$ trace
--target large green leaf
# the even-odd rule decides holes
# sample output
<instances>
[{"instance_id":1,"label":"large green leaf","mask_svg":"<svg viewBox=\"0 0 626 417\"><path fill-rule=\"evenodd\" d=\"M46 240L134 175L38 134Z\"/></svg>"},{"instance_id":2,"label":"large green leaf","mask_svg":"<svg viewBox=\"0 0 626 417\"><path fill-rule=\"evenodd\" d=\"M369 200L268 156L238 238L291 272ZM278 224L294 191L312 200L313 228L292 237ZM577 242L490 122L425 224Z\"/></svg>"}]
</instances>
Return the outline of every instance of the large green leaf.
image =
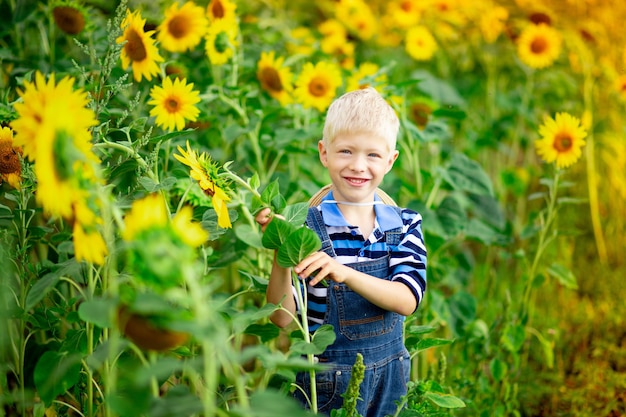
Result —
<instances>
[{"instance_id":1,"label":"large green leaf","mask_svg":"<svg viewBox=\"0 0 626 417\"><path fill-rule=\"evenodd\" d=\"M301 227L289 235L284 243L279 249L277 253L277 263L281 266L286 268L297 265L300 261L321 248L321 241L315 232L305 227Z\"/></svg>"},{"instance_id":2,"label":"large green leaf","mask_svg":"<svg viewBox=\"0 0 626 417\"><path fill-rule=\"evenodd\" d=\"M37 391L42 400L46 405L50 405L55 398L64 393L79 381L81 366L81 356L75 353L47 351L40 358L35 368L34 375L34 380Z\"/></svg>"},{"instance_id":3,"label":"large green leaf","mask_svg":"<svg viewBox=\"0 0 626 417\"><path fill-rule=\"evenodd\" d=\"M82 264L77 263L74 259L72 259L60 265L59 268L54 271L47 274L34 284L28 293L26 300L25 310L28 311L31 309L44 298L47 293L57 284L61 277L66 276L72 277L74 278L78 276L82 269Z\"/></svg>"},{"instance_id":4,"label":"large green leaf","mask_svg":"<svg viewBox=\"0 0 626 417\"><path fill-rule=\"evenodd\" d=\"M78 311L79 317L83 320L87 322L93 323L102 328L107 328L112 326L111 319L111 313L118 302L112 299L94 298L95 299L88 300L80 304Z\"/></svg>"},{"instance_id":5,"label":"large green leaf","mask_svg":"<svg viewBox=\"0 0 626 417\"><path fill-rule=\"evenodd\" d=\"M281 248L287 239L297 228L288 222L275 216L269 223L266 228L262 238L262 246L268 249L277 249Z\"/></svg>"},{"instance_id":6,"label":"large green leaf","mask_svg":"<svg viewBox=\"0 0 626 417\"><path fill-rule=\"evenodd\" d=\"M467 405L459 398L455 396L448 394L443 394L435 392L430 391L426 392L424 396L429 400L438 406L444 408L462 408Z\"/></svg>"},{"instance_id":7,"label":"large green leaf","mask_svg":"<svg viewBox=\"0 0 626 417\"><path fill-rule=\"evenodd\" d=\"M439 171L445 181L451 185L454 189L476 194L481 195L493 195L493 186L490 178L488 175L477 162L470 159L462 153L454 153L449 164L446 169Z\"/></svg>"},{"instance_id":8,"label":"large green leaf","mask_svg":"<svg viewBox=\"0 0 626 417\"><path fill-rule=\"evenodd\" d=\"M303 202L290 205L286 207L282 214L285 218L285 220L297 227L303 225L306 220L307 215L308 211L308 203Z\"/></svg>"}]
</instances>

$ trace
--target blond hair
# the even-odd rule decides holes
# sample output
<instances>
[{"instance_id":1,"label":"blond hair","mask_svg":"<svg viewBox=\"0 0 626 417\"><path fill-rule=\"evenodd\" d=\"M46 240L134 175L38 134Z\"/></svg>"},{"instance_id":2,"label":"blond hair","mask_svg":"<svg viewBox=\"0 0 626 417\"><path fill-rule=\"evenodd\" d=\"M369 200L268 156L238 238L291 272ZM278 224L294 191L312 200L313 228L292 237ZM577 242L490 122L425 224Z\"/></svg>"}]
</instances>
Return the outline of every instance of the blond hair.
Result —
<instances>
[{"instance_id":1,"label":"blond hair","mask_svg":"<svg viewBox=\"0 0 626 417\"><path fill-rule=\"evenodd\" d=\"M328 109L323 130L323 142L329 144L338 134L347 133L347 134L365 132L370 133L385 140L389 146L390 151L395 149L399 126L399 120L394 109L388 103L374 88L369 87L357 90L346 93L334 101Z\"/></svg>"}]
</instances>

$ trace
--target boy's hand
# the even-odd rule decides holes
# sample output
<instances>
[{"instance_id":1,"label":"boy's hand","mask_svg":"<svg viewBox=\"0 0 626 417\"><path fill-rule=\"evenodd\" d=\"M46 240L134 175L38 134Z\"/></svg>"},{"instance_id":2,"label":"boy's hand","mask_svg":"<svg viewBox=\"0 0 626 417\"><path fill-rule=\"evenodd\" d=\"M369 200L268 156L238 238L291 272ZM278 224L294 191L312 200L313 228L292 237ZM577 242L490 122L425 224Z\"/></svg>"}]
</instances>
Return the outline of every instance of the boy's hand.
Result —
<instances>
[{"instance_id":1,"label":"boy's hand","mask_svg":"<svg viewBox=\"0 0 626 417\"><path fill-rule=\"evenodd\" d=\"M306 279L310 277L309 285L315 285L325 278L337 282L344 282L349 275L352 269L338 262L323 251L319 251L307 257L294 267L294 272L302 279Z\"/></svg>"},{"instance_id":2,"label":"boy's hand","mask_svg":"<svg viewBox=\"0 0 626 417\"><path fill-rule=\"evenodd\" d=\"M269 224L273 217L272 212L270 208L264 208L255 216L255 220L261 227L262 232L264 232L268 224ZM276 215L277 217L282 218L280 215Z\"/></svg>"}]
</instances>

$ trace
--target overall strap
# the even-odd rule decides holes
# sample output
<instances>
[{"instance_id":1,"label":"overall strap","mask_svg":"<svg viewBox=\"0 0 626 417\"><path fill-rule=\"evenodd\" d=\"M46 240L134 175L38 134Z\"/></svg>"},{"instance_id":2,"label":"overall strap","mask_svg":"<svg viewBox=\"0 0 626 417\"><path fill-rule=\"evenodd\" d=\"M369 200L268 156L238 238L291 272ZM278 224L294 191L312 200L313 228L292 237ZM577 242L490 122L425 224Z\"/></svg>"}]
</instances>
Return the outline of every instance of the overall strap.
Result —
<instances>
[{"instance_id":1,"label":"overall strap","mask_svg":"<svg viewBox=\"0 0 626 417\"><path fill-rule=\"evenodd\" d=\"M385 240L388 246L390 251L395 250L400 243L402 238L402 227L398 227L385 232ZM392 207L395 209L399 216L401 216L402 209L398 207Z\"/></svg>"},{"instance_id":2,"label":"overall strap","mask_svg":"<svg viewBox=\"0 0 626 417\"><path fill-rule=\"evenodd\" d=\"M306 222L307 227L311 229L316 232L322 242L322 246L320 250L326 252L330 256L334 258L336 257L330 238L327 232L326 227L319 209L315 207L309 207Z\"/></svg>"}]
</instances>

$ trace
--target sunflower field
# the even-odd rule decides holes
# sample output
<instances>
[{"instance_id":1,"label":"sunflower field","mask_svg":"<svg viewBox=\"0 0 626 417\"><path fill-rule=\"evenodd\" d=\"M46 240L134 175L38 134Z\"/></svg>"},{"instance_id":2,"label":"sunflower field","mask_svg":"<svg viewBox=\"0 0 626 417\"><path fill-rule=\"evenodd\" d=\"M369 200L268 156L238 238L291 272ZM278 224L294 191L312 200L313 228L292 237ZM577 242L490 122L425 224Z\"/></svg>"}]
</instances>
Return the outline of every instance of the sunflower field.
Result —
<instances>
[{"instance_id":1,"label":"sunflower field","mask_svg":"<svg viewBox=\"0 0 626 417\"><path fill-rule=\"evenodd\" d=\"M290 416L312 415L292 399L296 371L324 369L312 359L334 341L333 330L323 326L311 335L300 322L281 330L268 319L281 306L266 303L265 293L275 252L290 266L317 246L301 229L309 198L331 181L317 155L325 113L332 100L349 91L373 86L392 104L400 119L399 158L381 186L398 204L420 212L428 251L427 291L420 307L404 321L405 343L412 357L411 380L395 416L626 416L626 67L626 6L619 0L179 0L2 0L0 12L0 416ZM265 206L284 217L293 232L262 233L254 217ZM345 407L333 411L332 416L355 416L359 380L343 394Z\"/></svg>"}]
</instances>

